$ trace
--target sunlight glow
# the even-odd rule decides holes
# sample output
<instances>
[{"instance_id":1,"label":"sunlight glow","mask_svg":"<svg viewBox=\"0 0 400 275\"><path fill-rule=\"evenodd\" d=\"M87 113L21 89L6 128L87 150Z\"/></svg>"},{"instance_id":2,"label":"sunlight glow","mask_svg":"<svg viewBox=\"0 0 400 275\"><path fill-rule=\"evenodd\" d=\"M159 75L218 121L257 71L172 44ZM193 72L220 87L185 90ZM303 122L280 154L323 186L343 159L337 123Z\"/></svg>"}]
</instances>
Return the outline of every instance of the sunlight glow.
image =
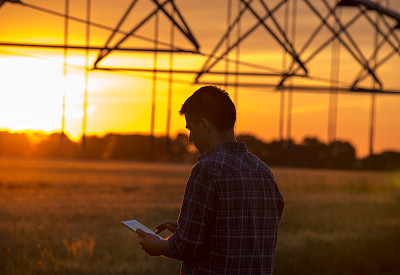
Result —
<instances>
[{"instance_id":1,"label":"sunlight glow","mask_svg":"<svg viewBox=\"0 0 400 275\"><path fill-rule=\"evenodd\" d=\"M62 108L62 98L64 89L66 89L69 108L66 111L66 115L70 118L83 118L82 102L84 86L84 80L81 74L69 73L65 82L62 71L62 65L53 62L21 57L2 57L0 64L0 74L2 77L0 84L1 95L0 93L0 128L14 130L36 130L53 131L59 129L61 124ZM88 112L93 112L97 107L89 105Z\"/></svg>"}]
</instances>

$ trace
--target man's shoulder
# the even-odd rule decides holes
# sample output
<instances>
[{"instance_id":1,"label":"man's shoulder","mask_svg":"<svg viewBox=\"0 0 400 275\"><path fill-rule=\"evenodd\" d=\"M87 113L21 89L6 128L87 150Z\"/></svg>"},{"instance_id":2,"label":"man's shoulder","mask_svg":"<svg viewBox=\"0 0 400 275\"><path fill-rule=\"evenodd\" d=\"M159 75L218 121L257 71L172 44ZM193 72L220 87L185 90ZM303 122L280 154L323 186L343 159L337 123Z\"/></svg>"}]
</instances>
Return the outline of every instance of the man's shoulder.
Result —
<instances>
[{"instance_id":1,"label":"man's shoulder","mask_svg":"<svg viewBox=\"0 0 400 275\"><path fill-rule=\"evenodd\" d=\"M241 171L264 171L268 173L272 173L271 172L268 166L256 156L248 151L244 152L226 151L218 151L207 157L201 160L195 165L196 169L204 169L206 172L215 176L220 176L226 173Z\"/></svg>"},{"instance_id":2,"label":"man's shoulder","mask_svg":"<svg viewBox=\"0 0 400 275\"><path fill-rule=\"evenodd\" d=\"M192 170L192 173L198 174L202 174L208 177L216 177L221 176L222 173L226 170L229 165L227 164L232 161L230 161L230 156L224 152L214 152L214 153L198 161L194 166Z\"/></svg>"}]
</instances>

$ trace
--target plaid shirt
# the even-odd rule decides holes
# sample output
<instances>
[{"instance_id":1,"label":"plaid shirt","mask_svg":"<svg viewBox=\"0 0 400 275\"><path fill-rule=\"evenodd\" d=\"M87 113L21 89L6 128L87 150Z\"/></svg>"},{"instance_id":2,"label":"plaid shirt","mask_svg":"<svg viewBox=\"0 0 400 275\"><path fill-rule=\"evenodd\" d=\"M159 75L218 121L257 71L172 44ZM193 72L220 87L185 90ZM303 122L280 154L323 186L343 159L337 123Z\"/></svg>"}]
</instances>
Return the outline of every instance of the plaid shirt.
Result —
<instances>
[{"instance_id":1,"label":"plaid shirt","mask_svg":"<svg viewBox=\"0 0 400 275\"><path fill-rule=\"evenodd\" d=\"M173 257L182 261L181 274L272 274L278 230L284 203L283 196L279 191L271 171L264 163L255 156L247 151L245 144L233 142L221 144L212 148L199 156L199 161L193 168L187 184L179 218L177 231L168 239L168 247Z\"/></svg>"}]
</instances>

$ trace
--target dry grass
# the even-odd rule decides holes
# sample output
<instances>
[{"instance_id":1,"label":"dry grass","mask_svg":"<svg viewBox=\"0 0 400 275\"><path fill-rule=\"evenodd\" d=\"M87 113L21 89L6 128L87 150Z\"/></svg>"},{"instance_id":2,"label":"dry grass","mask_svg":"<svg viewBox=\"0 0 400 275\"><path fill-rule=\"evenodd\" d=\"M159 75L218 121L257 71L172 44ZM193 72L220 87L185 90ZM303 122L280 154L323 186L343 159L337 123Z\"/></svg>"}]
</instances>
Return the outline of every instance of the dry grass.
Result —
<instances>
[{"instance_id":1,"label":"dry grass","mask_svg":"<svg viewBox=\"0 0 400 275\"><path fill-rule=\"evenodd\" d=\"M279 243L276 257L275 274L397 274L400 269L398 258L400 251L400 172L342 171L291 169L276 169L276 177L282 190L285 194L286 204L284 214L280 228Z\"/></svg>"},{"instance_id":2,"label":"dry grass","mask_svg":"<svg viewBox=\"0 0 400 275\"><path fill-rule=\"evenodd\" d=\"M148 257L138 247L135 234L121 225L119 221L136 218L151 228L163 221L177 218L187 177L192 165L179 165L115 162L0 159L0 274L178 274L180 266L179 262L159 257ZM400 268L398 257L400 253L400 173L288 169L276 168L274 172L286 200L285 211L281 225L275 267L275 274L395 274Z\"/></svg>"}]
</instances>

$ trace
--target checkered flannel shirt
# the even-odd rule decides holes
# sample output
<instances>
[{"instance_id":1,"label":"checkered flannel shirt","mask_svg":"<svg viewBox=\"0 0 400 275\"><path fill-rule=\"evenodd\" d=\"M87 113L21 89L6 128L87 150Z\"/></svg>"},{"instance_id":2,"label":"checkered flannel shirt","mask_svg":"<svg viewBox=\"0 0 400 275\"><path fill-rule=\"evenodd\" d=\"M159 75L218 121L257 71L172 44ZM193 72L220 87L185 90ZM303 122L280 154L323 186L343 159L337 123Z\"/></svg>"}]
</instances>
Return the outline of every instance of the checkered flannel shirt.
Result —
<instances>
[{"instance_id":1,"label":"checkered flannel shirt","mask_svg":"<svg viewBox=\"0 0 400 275\"><path fill-rule=\"evenodd\" d=\"M272 274L279 225L283 209L284 201L270 170L262 161L248 151L244 143L231 142L218 145L199 156L199 161L193 168L187 184L178 222L179 228L168 240L168 246L172 256L182 262L181 274Z\"/></svg>"}]
</instances>

